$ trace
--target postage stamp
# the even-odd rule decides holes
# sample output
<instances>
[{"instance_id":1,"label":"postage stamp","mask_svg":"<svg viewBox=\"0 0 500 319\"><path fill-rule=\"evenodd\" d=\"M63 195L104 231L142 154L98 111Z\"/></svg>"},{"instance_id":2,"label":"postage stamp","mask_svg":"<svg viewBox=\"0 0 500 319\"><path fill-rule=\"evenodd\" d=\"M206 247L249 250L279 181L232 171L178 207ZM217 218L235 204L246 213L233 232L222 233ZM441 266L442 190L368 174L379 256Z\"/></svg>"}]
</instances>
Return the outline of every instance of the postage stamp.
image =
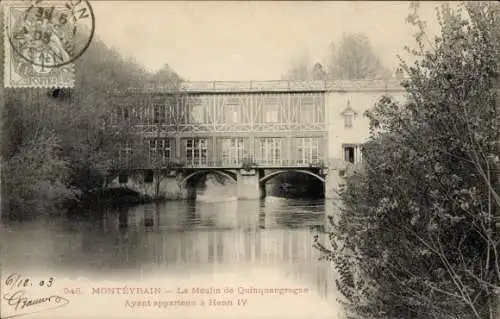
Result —
<instances>
[{"instance_id":1,"label":"postage stamp","mask_svg":"<svg viewBox=\"0 0 500 319\"><path fill-rule=\"evenodd\" d=\"M4 86L13 88L30 87L74 87L74 61L83 54L91 42L93 36L95 24L94 14L90 5L87 0L75 0L53 1L43 0L21 1L5 1L4 6Z\"/></svg>"}]
</instances>

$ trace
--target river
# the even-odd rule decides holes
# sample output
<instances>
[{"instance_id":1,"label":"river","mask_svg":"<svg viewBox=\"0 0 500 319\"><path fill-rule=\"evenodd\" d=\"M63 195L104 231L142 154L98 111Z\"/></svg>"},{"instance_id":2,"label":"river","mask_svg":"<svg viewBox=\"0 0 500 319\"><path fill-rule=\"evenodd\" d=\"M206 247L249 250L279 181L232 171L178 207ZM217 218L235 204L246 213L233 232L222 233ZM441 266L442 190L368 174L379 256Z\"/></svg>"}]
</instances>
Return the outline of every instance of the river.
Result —
<instances>
[{"instance_id":1,"label":"river","mask_svg":"<svg viewBox=\"0 0 500 319\"><path fill-rule=\"evenodd\" d=\"M10 272L86 281L91 287L107 287L106 285L149 283L171 288L173 294L184 288L191 292L195 287L222 289L195 298L217 298L237 303L224 294L224 286L236 289L259 288L275 288L306 289L307 293L266 294L248 294L248 304L244 307L211 307L205 311L178 307L172 310L166 318L189 317L230 317L315 318L340 318L341 310L336 301L335 272L332 265L318 260L319 254L312 246L314 234L322 234L327 221L326 211L333 211L329 201L288 199L269 196L261 200L238 201L229 199L220 202L176 201L143 205L130 208L116 209L73 216L60 216L13 223L0 229L0 241L3 279ZM119 303L123 303L123 296L107 297L99 301L112 309L116 317L133 317L157 316L157 312L142 309L142 315L125 307L116 308ZM80 299L81 318L100 317L103 313L96 302L89 299ZM46 313L48 317L57 317L60 310ZM96 307L85 307L93 301Z\"/></svg>"}]
</instances>

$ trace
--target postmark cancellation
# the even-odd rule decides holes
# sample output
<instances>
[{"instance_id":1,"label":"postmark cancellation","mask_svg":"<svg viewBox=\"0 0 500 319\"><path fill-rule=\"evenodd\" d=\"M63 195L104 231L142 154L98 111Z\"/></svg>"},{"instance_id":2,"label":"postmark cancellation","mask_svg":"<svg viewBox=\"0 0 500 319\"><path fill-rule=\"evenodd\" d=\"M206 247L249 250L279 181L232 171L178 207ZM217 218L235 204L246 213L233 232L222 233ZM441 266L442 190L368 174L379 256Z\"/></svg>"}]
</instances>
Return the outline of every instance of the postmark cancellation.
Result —
<instances>
[{"instance_id":1,"label":"postmark cancellation","mask_svg":"<svg viewBox=\"0 0 500 319\"><path fill-rule=\"evenodd\" d=\"M4 23L4 86L13 88L34 87L42 87L61 88L74 86L74 61L81 56L90 43L94 29L94 18L92 10L87 1L76 0L62 1L54 1L35 0L31 1L7 1L3 3Z\"/></svg>"}]
</instances>

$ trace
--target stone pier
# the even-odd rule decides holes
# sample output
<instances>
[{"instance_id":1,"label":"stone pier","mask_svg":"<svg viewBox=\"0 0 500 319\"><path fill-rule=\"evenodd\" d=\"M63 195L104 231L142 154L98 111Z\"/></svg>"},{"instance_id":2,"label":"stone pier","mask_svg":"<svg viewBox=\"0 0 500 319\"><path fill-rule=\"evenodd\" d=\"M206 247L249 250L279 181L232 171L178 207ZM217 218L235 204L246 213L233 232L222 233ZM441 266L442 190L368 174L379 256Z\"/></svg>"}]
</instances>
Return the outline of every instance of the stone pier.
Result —
<instances>
[{"instance_id":1,"label":"stone pier","mask_svg":"<svg viewBox=\"0 0 500 319\"><path fill-rule=\"evenodd\" d=\"M171 200L175 200L186 199L190 196L189 192L189 188L185 185L181 185L182 174L175 175L173 172L171 175L164 177L162 183L160 183L160 191L165 198Z\"/></svg>"},{"instance_id":2,"label":"stone pier","mask_svg":"<svg viewBox=\"0 0 500 319\"><path fill-rule=\"evenodd\" d=\"M237 195L238 199L259 199L265 195L265 187L259 183L261 173L259 169L249 169L251 170L240 169L237 174Z\"/></svg>"}]
</instances>

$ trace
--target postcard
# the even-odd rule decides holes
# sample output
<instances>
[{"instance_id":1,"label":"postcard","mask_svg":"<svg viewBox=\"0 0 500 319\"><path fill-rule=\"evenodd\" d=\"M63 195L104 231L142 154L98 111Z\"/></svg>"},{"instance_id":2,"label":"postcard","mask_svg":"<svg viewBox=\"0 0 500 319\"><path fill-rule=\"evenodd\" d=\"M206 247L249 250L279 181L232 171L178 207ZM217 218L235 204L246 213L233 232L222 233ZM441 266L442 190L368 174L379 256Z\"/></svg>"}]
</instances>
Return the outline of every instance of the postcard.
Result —
<instances>
[{"instance_id":1,"label":"postcard","mask_svg":"<svg viewBox=\"0 0 500 319\"><path fill-rule=\"evenodd\" d=\"M190 1L5 0L0 3L2 24L1 101L2 121L0 257L0 318L331 318L345 318L348 298L342 288L342 268L327 251L338 249L333 235L343 206L340 193L364 162L364 145L372 131L367 112L384 96L403 102L408 94L400 59L412 63L415 58L403 48L415 44L415 24L407 22L413 8L408 2ZM426 21L429 35L441 32L434 10L438 3L420 3L419 16Z\"/></svg>"}]
</instances>

